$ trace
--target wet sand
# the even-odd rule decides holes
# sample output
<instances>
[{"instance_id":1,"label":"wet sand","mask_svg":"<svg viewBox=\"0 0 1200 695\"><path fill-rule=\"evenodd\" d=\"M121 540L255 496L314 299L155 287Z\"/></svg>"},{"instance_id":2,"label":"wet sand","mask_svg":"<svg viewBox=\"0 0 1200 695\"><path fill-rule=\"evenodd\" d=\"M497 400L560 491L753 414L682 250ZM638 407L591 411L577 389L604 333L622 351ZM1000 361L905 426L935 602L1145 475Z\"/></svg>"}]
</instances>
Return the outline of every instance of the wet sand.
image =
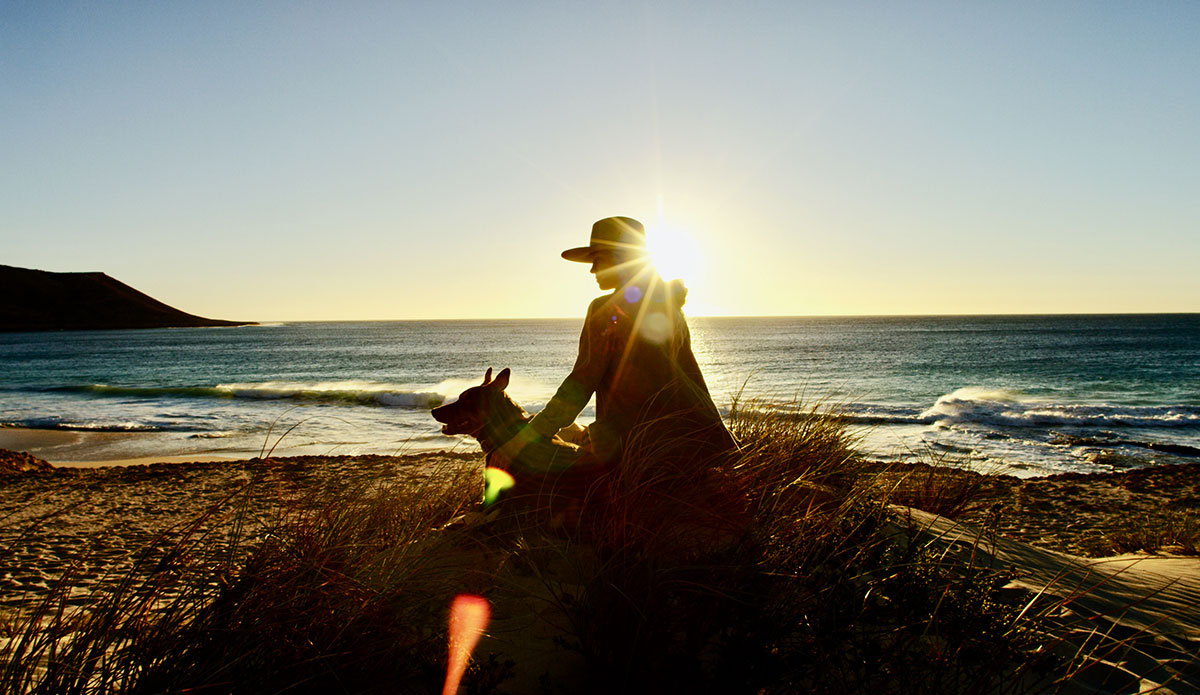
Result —
<instances>
[{"instance_id":1,"label":"wet sand","mask_svg":"<svg viewBox=\"0 0 1200 695\"><path fill-rule=\"evenodd\" d=\"M18 428L14 427L0 427L0 449L28 452L57 466L89 467L168 463L230 461L250 457L211 453L192 446L182 450L177 443L170 443L158 432L120 432ZM132 458L119 452L129 451L131 443L136 448L152 451L153 455Z\"/></svg>"}]
</instances>

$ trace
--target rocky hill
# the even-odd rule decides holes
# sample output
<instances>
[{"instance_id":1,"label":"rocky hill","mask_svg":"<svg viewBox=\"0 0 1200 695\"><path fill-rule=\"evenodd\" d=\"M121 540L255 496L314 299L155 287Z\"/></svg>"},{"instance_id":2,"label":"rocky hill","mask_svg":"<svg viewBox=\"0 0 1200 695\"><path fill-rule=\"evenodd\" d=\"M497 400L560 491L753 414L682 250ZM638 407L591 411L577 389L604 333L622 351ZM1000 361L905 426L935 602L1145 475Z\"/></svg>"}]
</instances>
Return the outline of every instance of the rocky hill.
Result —
<instances>
[{"instance_id":1,"label":"rocky hill","mask_svg":"<svg viewBox=\"0 0 1200 695\"><path fill-rule=\"evenodd\" d=\"M163 303L101 272L59 273L0 265L0 331L27 331L232 326L252 323L210 319L186 313Z\"/></svg>"}]
</instances>

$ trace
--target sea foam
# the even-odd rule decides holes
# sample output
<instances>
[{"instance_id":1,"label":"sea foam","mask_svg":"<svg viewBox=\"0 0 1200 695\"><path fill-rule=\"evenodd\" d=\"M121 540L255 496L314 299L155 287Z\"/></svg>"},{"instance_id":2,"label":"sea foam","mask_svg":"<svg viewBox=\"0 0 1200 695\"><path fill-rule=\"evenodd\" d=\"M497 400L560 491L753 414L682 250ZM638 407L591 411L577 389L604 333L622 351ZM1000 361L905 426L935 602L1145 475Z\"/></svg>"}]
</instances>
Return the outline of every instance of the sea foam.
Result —
<instances>
[{"instance_id":1,"label":"sea foam","mask_svg":"<svg viewBox=\"0 0 1200 695\"><path fill-rule=\"evenodd\" d=\"M1113 427L1188 427L1200 424L1200 408L1182 405L1135 406L1100 403L1088 404L1056 403L1026 395L1014 390L965 387L939 397L934 405L920 414L917 419L922 423L947 427L968 424L976 424L999 427L1060 426Z\"/></svg>"},{"instance_id":2,"label":"sea foam","mask_svg":"<svg viewBox=\"0 0 1200 695\"><path fill-rule=\"evenodd\" d=\"M211 386L176 387L133 387L92 384L68 389L100 396L143 398L212 398L266 400L289 400L343 404L375 405L393 407L427 409L438 406L446 400L446 394L436 387L428 389L411 389L395 384L361 381L286 382L281 381L228 383Z\"/></svg>"}]
</instances>

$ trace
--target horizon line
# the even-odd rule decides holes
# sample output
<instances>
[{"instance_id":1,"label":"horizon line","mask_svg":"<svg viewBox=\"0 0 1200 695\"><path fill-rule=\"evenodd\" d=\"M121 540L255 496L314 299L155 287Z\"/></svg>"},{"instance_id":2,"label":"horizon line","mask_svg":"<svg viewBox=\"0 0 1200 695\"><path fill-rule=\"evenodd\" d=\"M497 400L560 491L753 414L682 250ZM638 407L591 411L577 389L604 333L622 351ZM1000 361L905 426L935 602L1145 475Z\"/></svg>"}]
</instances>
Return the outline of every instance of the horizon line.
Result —
<instances>
[{"instance_id":1,"label":"horizon line","mask_svg":"<svg viewBox=\"0 0 1200 695\"><path fill-rule=\"evenodd\" d=\"M884 318L937 318L1038 317L1111 317L1134 316L1200 316L1200 311L1125 311L1121 312L1021 312L999 313L931 313L921 314L913 313L877 314L761 314L745 315L723 314L705 314L687 315L688 319L857 319ZM256 325L273 324L322 323L363 323L481 321L525 321L580 320L582 316L542 316L538 317L465 317L433 318L311 319L267 319L255 321Z\"/></svg>"}]
</instances>

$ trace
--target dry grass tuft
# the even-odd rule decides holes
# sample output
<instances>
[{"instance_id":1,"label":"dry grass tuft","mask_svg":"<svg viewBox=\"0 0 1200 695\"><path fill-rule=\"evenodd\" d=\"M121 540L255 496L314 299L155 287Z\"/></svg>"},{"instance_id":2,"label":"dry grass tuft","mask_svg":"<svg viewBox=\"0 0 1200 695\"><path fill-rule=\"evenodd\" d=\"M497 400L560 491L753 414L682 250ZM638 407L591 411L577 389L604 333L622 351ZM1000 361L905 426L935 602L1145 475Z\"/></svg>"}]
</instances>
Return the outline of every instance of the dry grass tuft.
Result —
<instances>
[{"instance_id":1,"label":"dry grass tuft","mask_svg":"<svg viewBox=\"0 0 1200 695\"><path fill-rule=\"evenodd\" d=\"M1125 553L1141 551L1156 552L1162 550L1168 550L1183 555L1200 555L1200 523L1195 514L1179 511L1167 510L1160 514L1144 517L1132 517L1127 520L1123 527L1106 535L1104 546L1100 550L1104 553Z\"/></svg>"},{"instance_id":2,"label":"dry grass tuft","mask_svg":"<svg viewBox=\"0 0 1200 695\"><path fill-rule=\"evenodd\" d=\"M951 519L957 519L967 514L987 508L991 504L994 493L994 484L990 476L969 470L969 461L950 460L944 456L927 454L914 463L897 464L886 467L873 482L878 486L878 494L884 495L894 504L915 508Z\"/></svg>"}]
</instances>

